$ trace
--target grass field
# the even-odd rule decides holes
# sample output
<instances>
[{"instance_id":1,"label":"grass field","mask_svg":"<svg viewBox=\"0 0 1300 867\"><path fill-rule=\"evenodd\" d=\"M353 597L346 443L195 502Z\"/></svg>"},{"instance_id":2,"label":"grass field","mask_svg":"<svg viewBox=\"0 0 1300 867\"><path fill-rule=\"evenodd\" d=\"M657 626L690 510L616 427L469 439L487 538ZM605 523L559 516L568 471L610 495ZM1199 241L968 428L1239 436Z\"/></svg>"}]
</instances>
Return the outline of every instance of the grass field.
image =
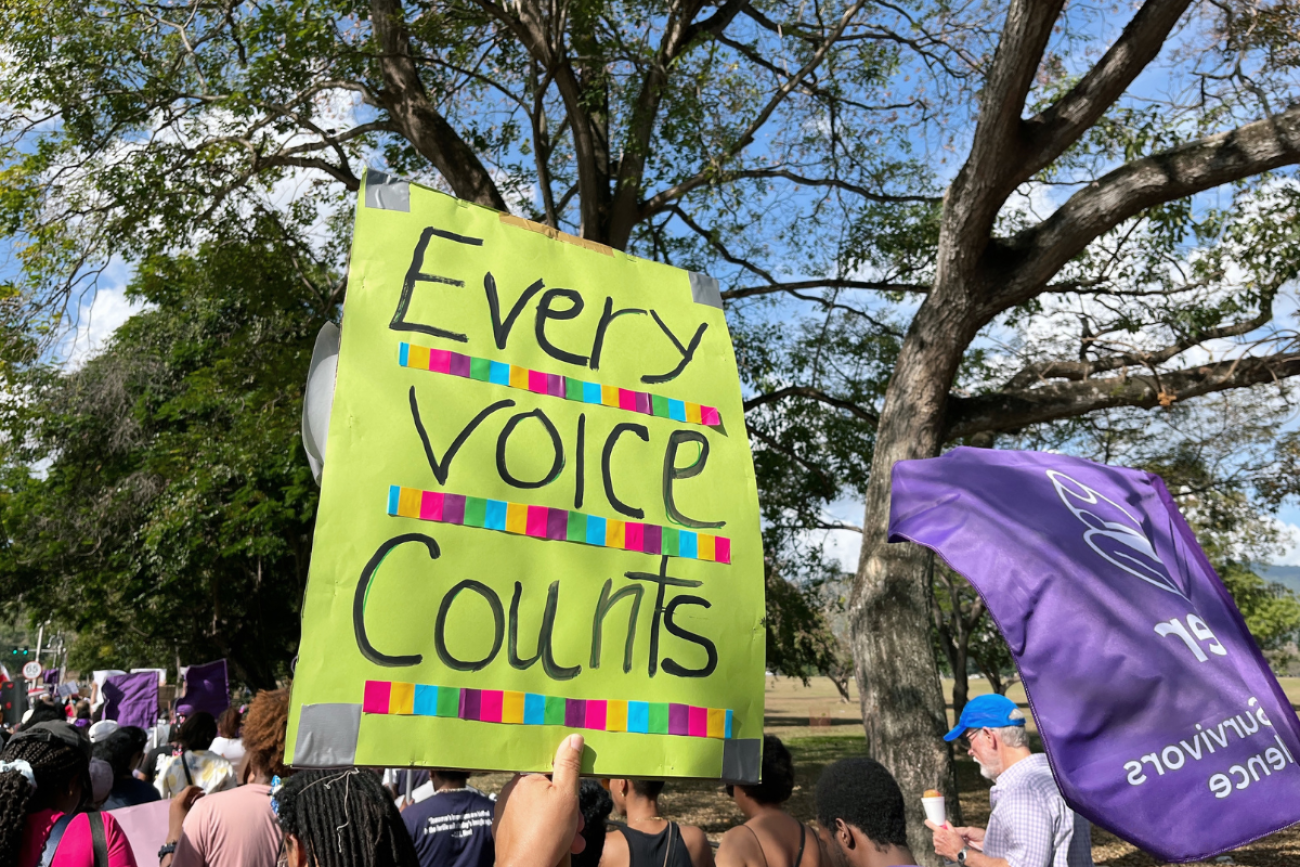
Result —
<instances>
[{"instance_id":1,"label":"grass field","mask_svg":"<svg viewBox=\"0 0 1300 867\"><path fill-rule=\"evenodd\" d=\"M855 690L851 702L843 702L828 679L815 677L807 687L796 679L768 678L766 698L765 730L782 738L791 751L796 764L796 788L788 807L791 813L804 822L815 821L814 787L823 767L841 758L867 752ZM665 816L701 826L715 841L723 832L744 819L716 782L678 781L669 784L660 803ZM1230 853L1228 860L1209 861L1206 865L1232 863L1254 867L1300 866L1300 825ZM989 817L988 782L982 779L974 762L962 756L957 765L959 791L964 822L983 826ZM1093 828L1094 862L1105 867L1151 867L1165 863L1097 828ZM474 778L472 785L494 792L508 780L507 775L486 775ZM1281 682L1294 707L1300 710L1300 678L1284 678ZM1007 694L1028 712L1023 690L1017 684ZM971 681L972 696L991 691L984 680ZM951 682L945 682L946 696L951 699ZM1036 731L1031 718L1028 730Z\"/></svg>"}]
</instances>

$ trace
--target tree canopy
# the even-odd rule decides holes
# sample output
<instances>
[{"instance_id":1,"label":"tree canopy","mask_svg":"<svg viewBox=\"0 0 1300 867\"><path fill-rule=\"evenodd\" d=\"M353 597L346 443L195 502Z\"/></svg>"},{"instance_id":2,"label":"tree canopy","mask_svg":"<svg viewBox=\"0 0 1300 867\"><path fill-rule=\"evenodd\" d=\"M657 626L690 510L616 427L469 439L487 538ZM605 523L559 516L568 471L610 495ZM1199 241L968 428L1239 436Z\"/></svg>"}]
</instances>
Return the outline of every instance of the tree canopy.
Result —
<instances>
[{"instance_id":1,"label":"tree canopy","mask_svg":"<svg viewBox=\"0 0 1300 867\"><path fill-rule=\"evenodd\" d=\"M29 371L23 383L32 396L11 421L8 440L24 444L6 472L0 518L6 544L0 550L0 585L4 596L78 631L72 664L78 668L189 664L227 656L238 682L270 688L286 673L298 638L297 608L306 579L317 494L297 433L306 369L316 332L328 312L272 242L206 243L190 256L144 259L128 291L150 306L120 327L103 352L72 372L46 366Z\"/></svg>"}]
</instances>

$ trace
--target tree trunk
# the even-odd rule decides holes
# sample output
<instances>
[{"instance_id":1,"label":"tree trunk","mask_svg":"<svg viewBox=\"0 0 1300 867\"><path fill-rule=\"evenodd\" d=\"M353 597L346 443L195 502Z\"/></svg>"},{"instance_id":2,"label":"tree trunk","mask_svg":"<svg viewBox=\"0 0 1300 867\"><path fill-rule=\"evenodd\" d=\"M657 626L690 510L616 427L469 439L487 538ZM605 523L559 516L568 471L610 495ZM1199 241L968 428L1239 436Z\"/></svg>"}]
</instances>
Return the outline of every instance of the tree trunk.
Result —
<instances>
[{"instance_id":1,"label":"tree trunk","mask_svg":"<svg viewBox=\"0 0 1300 867\"><path fill-rule=\"evenodd\" d=\"M958 718L968 700L969 692L968 657L966 645L969 641L969 632L962 636L952 665L954 678L952 703L954 720Z\"/></svg>"},{"instance_id":2,"label":"tree trunk","mask_svg":"<svg viewBox=\"0 0 1300 867\"><path fill-rule=\"evenodd\" d=\"M937 456L941 447L946 397L966 345L973 336L979 317L961 290L942 292L938 283L913 320L903 344L886 397L877 432L866 506L861 561L850 603L853 650L868 748L894 775L902 790L907 810L909 844L919 865L938 865L930 833L925 829L921 798L927 787L944 791L951 806L958 804L950 747L941 739L949 726L930 632L932 595L927 582L927 551L917 545L887 543L892 467L897 461Z\"/></svg>"}]
</instances>

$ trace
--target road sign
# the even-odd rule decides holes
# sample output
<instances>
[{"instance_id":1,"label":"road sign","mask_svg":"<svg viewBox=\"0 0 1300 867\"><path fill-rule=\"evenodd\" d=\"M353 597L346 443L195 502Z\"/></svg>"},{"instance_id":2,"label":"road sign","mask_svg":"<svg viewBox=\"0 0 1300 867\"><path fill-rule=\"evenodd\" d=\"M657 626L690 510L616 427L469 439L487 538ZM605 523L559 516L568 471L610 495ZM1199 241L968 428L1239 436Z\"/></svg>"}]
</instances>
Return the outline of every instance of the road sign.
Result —
<instances>
[{"instance_id":1,"label":"road sign","mask_svg":"<svg viewBox=\"0 0 1300 867\"><path fill-rule=\"evenodd\" d=\"M27 662L23 667L23 674L26 679L33 680L41 676L42 667L39 662L35 661Z\"/></svg>"}]
</instances>

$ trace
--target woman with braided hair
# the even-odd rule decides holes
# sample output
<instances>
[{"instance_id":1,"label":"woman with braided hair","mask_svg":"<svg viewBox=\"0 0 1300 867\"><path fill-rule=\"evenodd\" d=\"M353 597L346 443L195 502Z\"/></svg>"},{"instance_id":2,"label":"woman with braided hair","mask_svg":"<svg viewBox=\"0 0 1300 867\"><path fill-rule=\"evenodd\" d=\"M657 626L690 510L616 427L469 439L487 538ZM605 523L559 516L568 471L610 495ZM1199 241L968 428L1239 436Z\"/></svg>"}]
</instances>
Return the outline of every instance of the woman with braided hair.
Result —
<instances>
[{"instance_id":1,"label":"woman with braided hair","mask_svg":"<svg viewBox=\"0 0 1300 867\"><path fill-rule=\"evenodd\" d=\"M91 789L89 777L90 743L84 732L65 722L47 722L28 727L11 738L0 756L0 867L34 867L43 863L56 867L138 867L125 835L109 814L79 812L89 803Z\"/></svg>"},{"instance_id":2,"label":"woman with braided hair","mask_svg":"<svg viewBox=\"0 0 1300 867\"><path fill-rule=\"evenodd\" d=\"M419 867L414 846L394 802L377 775L367 770L352 768L344 770L308 771L291 776L273 795L273 803L284 838L284 850L289 867Z\"/></svg>"}]
</instances>

